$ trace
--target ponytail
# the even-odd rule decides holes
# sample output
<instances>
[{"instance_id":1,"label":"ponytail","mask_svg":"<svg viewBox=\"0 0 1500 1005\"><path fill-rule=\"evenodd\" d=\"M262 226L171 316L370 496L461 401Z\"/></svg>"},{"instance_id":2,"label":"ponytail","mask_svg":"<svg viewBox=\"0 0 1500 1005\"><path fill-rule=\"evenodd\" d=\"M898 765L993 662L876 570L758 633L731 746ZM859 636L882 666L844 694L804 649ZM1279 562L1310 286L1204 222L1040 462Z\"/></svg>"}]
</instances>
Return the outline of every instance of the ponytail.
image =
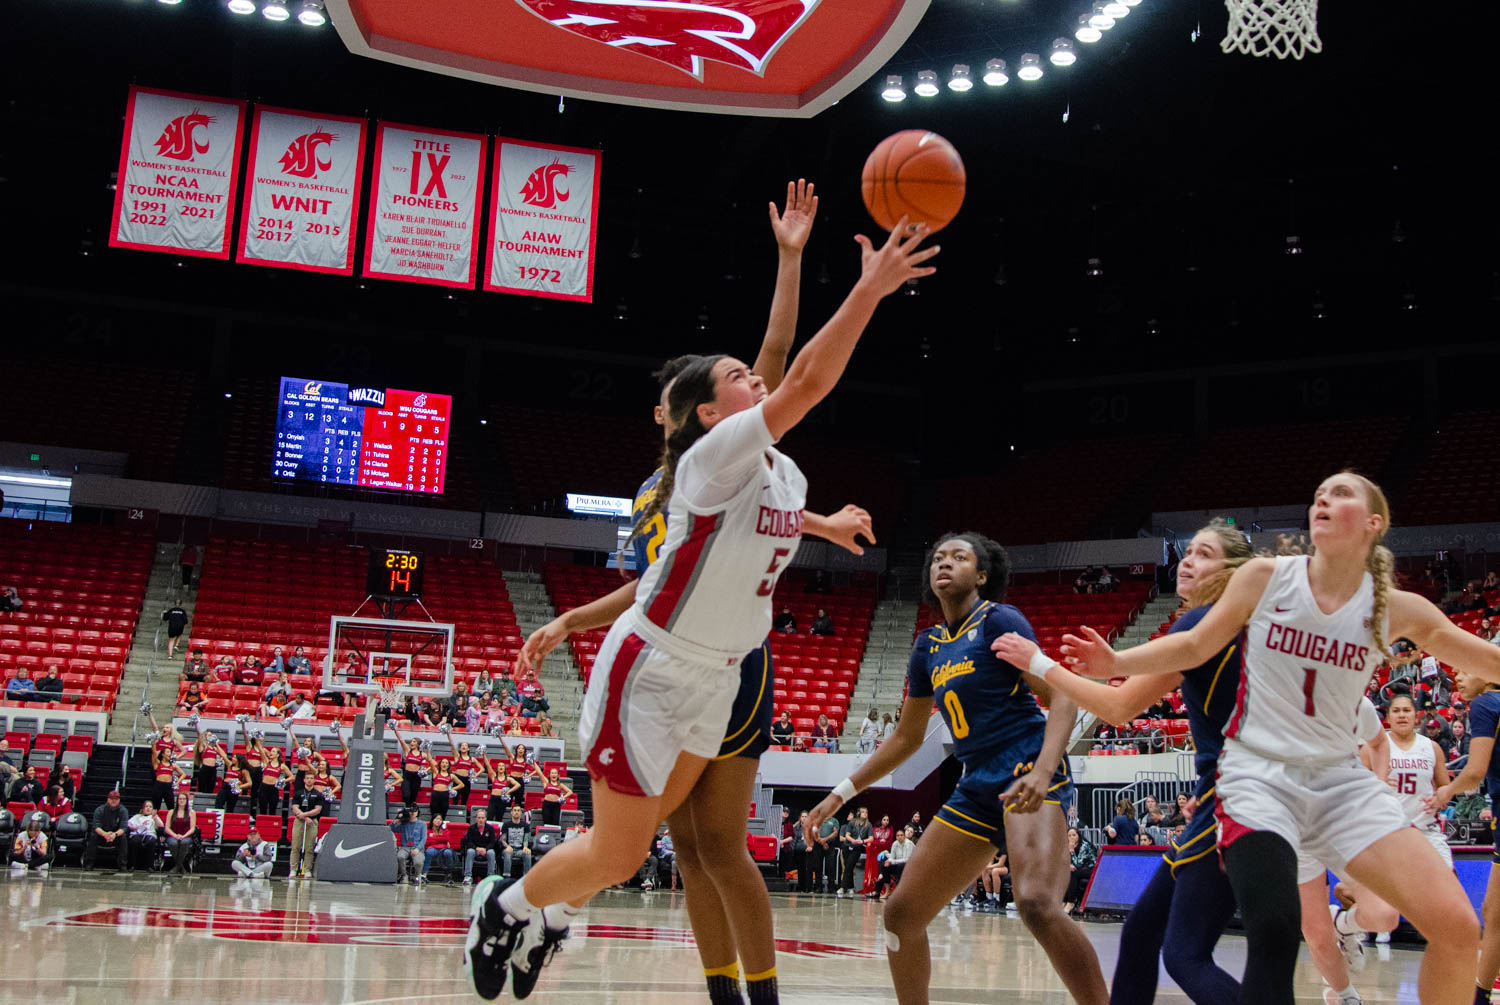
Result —
<instances>
[{"instance_id":1,"label":"ponytail","mask_svg":"<svg viewBox=\"0 0 1500 1005\"><path fill-rule=\"evenodd\" d=\"M1394 559L1392 551L1378 543L1373 545L1367 557L1366 566L1373 578L1373 599L1371 621L1371 635L1377 649L1389 660L1391 653L1385 635L1385 624L1388 608L1389 593L1394 587L1393 579Z\"/></svg>"},{"instance_id":2,"label":"ponytail","mask_svg":"<svg viewBox=\"0 0 1500 1005\"><path fill-rule=\"evenodd\" d=\"M681 457L706 431L697 412L697 406L715 399L714 367L723 355L694 356L671 378L667 393L667 412L665 423L669 431L665 441L660 464L662 472L653 497L642 511L631 532L621 547L622 551L643 534L652 521L666 509L674 489L676 468Z\"/></svg>"}]
</instances>

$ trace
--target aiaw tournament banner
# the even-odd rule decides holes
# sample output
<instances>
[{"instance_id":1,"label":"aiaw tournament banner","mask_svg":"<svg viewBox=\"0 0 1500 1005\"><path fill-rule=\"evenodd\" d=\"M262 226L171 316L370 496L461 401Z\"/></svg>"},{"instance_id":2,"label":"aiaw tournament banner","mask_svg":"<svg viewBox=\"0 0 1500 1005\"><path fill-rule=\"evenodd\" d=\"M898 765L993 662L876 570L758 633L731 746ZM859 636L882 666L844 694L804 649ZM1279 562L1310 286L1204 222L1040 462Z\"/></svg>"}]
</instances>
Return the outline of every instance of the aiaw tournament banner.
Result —
<instances>
[{"instance_id":1,"label":"aiaw tournament banner","mask_svg":"<svg viewBox=\"0 0 1500 1005\"><path fill-rule=\"evenodd\" d=\"M482 135L379 122L375 137L374 177L367 210L364 276L469 288L473 287L478 257L480 194L485 171L486 141Z\"/></svg>"},{"instance_id":2,"label":"aiaw tournament banner","mask_svg":"<svg viewBox=\"0 0 1500 1005\"><path fill-rule=\"evenodd\" d=\"M497 138L492 183L492 209L489 266L483 289L487 290L572 300L592 301L601 153L597 150L532 143L501 137Z\"/></svg>"},{"instance_id":3,"label":"aiaw tournament banner","mask_svg":"<svg viewBox=\"0 0 1500 1005\"><path fill-rule=\"evenodd\" d=\"M111 246L223 259L229 258L230 222L233 217L245 102L132 86L129 93L109 242Z\"/></svg>"},{"instance_id":4,"label":"aiaw tournament banner","mask_svg":"<svg viewBox=\"0 0 1500 1005\"><path fill-rule=\"evenodd\" d=\"M361 119L258 106L252 125L248 173L240 230L238 260L263 265L346 275L353 274L355 208L359 198L364 152L365 122Z\"/></svg>"}]
</instances>

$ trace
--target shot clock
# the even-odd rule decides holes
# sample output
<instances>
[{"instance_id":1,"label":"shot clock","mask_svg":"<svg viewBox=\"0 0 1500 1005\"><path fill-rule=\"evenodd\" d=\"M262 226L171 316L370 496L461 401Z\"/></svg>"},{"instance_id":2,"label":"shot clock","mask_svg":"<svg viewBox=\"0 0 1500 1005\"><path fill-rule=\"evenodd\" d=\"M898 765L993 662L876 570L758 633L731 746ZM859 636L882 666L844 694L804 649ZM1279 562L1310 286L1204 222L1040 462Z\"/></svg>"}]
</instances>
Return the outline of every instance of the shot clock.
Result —
<instances>
[{"instance_id":1,"label":"shot clock","mask_svg":"<svg viewBox=\"0 0 1500 1005\"><path fill-rule=\"evenodd\" d=\"M426 563L424 554L405 550L385 548L371 550L366 589L370 596L394 599L415 599L421 597Z\"/></svg>"}]
</instances>

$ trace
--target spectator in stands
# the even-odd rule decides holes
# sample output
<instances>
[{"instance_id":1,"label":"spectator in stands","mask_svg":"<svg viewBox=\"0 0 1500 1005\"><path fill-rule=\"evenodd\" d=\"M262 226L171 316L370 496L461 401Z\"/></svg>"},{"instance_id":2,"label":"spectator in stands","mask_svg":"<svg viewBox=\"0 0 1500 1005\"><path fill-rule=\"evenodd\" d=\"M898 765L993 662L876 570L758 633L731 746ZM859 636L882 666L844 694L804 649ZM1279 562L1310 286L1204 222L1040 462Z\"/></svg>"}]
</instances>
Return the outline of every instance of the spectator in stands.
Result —
<instances>
[{"instance_id":1,"label":"spectator in stands","mask_svg":"<svg viewBox=\"0 0 1500 1005\"><path fill-rule=\"evenodd\" d=\"M316 707L309 695L294 695L292 700L288 705L288 714L290 718L300 721L314 719L316 715Z\"/></svg>"},{"instance_id":2,"label":"spectator in stands","mask_svg":"<svg viewBox=\"0 0 1500 1005\"><path fill-rule=\"evenodd\" d=\"M185 629L188 619L187 612L179 606L175 605L163 613L160 620L167 623L168 639L168 650L167 655L169 659L174 658L177 645Z\"/></svg>"},{"instance_id":3,"label":"spectator in stands","mask_svg":"<svg viewBox=\"0 0 1500 1005\"><path fill-rule=\"evenodd\" d=\"M1488 592L1500 589L1500 575L1494 570L1488 570L1481 585L1481 592Z\"/></svg>"},{"instance_id":4,"label":"spectator in stands","mask_svg":"<svg viewBox=\"0 0 1500 1005\"><path fill-rule=\"evenodd\" d=\"M910 821L907 825L905 829L911 833L913 842L919 840L925 829L921 823L921 817L920 812L914 812Z\"/></svg>"},{"instance_id":5,"label":"spectator in stands","mask_svg":"<svg viewBox=\"0 0 1500 1005\"><path fill-rule=\"evenodd\" d=\"M861 816L867 816L867 810L862 808L857 814L853 809L849 812L839 835L840 849L840 866L836 896L841 897L846 895L853 896L854 890L854 875L872 833L866 818L862 823Z\"/></svg>"},{"instance_id":6,"label":"spectator in stands","mask_svg":"<svg viewBox=\"0 0 1500 1005\"><path fill-rule=\"evenodd\" d=\"M1144 799L1141 808L1138 823L1142 828L1146 827L1148 818L1155 812L1160 817L1160 808L1158 802L1154 796L1148 795Z\"/></svg>"},{"instance_id":7,"label":"spectator in stands","mask_svg":"<svg viewBox=\"0 0 1500 1005\"><path fill-rule=\"evenodd\" d=\"M208 700L206 695L202 691L199 682L191 679L187 684L186 689L178 701L177 712L181 715L190 715L201 710Z\"/></svg>"},{"instance_id":8,"label":"spectator in stands","mask_svg":"<svg viewBox=\"0 0 1500 1005\"><path fill-rule=\"evenodd\" d=\"M489 673L487 668L481 670L474 682L473 691L476 695L488 695L493 696L495 689L495 683Z\"/></svg>"},{"instance_id":9,"label":"spectator in stands","mask_svg":"<svg viewBox=\"0 0 1500 1005\"><path fill-rule=\"evenodd\" d=\"M1178 793L1174 806L1166 818L1166 827L1173 828L1184 826L1190 816L1188 809L1189 797L1186 793Z\"/></svg>"},{"instance_id":10,"label":"spectator in stands","mask_svg":"<svg viewBox=\"0 0 1500 1005\"><path fill-rule=\"evenodd\" d=\"M780 633L793 634L798 630L795 616L789 607L784 606L781 611L776 617L773 626L773 630Z\"/></svg>"},{"instance_id":11,"label":"spectator in stands","mask_svg":"<svg viewBox=\"0 0 1500 1005\"><path fill-rule=\"evenodd\" d=\"M4 588L0 593L0 613L7 613L19 611L23 608L24 603L19 594L17 587L12 585Z\"/></svg>"},{"instance_id":12,"label":"spectator in stands","mask_svg":"<svg viewBox=\"0 0 1500 1005\"><path fill-rule=\"evenodd\" d=\"M894 842L895 835L889 815L883 815L878 825L874 826L871 839L866 847L865 865L862 890L867 899L879 899L881 861Z\"/></svg>"},{"instance_id":13,"label":"spectator in stands","mask_svg":"<svg viewBox=\"0 0 1500 1005\"><path fill-rule=\"evenodd\" d=\"M41 824L40 820L33 818L27 821L25 829L17 833L13 841L11 863L11 876L23 875L28 869L34 869L42 876L47 875L49 865L48 858L50 851L49 839Z\"/></svg>"},{"instance_id":14,"label":"spectator in stands","mask_svg":"<svg viewBox=\"0 0 1500 1005\"><path fill-rule=\"evenodd\" d=\"M293 689L287 670L279 670L276 677L267 688L264 698L264 704L268 705L272 704L272 699L281 696L281 702L275 706L279 709L284 706L290 699Z\"/></svg>"},{"instance_id":15,"label":"spectator in stands","mask_svg":"<svg viewBox=\"0 0 1500 1005\"><path fill-rule=\"evenodd\" d=\"M42 785L36 776L36 768L32 766L27 766L21 779L13 786L12 799L17 802L36 804L41 802L44 790Z\"/></svg>"},{"instance_id":16,"label":"spectator in stands","mask_svg":"<svg viewBox=\"0 0 1500 1005\"><path fill-rule=\"evenodd\" d=\"M670 879L670 889L675 891L677 887L678 872L675 858L675 842L669 829L664 829L656 844L656 853L660 872L666 873Z\"/></svg>"},{"instance_id":17,"label":"spectator in stands","mask_svg":"<svg viewBox=\"0 0 1500 1005\"><path fill-rule=\"evenodd\" d=\"M1113 592L1118 588L1119 582L1112 574L1108 567L1103 567L1099 573L1099 577L1094 587L1093 593L1106 593Z\"/></svg>"},{"instance_id":18,"label":"spectator in stands","mask_svg":"<svg viewBox=\"0 0 1500 1005\"><path fill-rule=\"evenodd\" d=\"M528 718L534 718L543 712L550 712L550 705L545 696L545 690L537 678L535 667L527 671L525 679L518 685L517 692L520 697L521 716Z\"/></svg>"},{"instance_id":19,"label":"spectator in stands","mask_svg":"<svg viewBox=\"0 0 1500 1005\"><path fill-rule=\"evenodd\" d=\"M251 655L246 657L242 665L237 668L235 675L235 683L241 686L252 686L259 687L264 683L264 674L259 656Z\"/></svg>"},{"instance_id":20,"label":"spectator in stands","mask_svg":"<svg viewBox=\"0 0 1500 1005\"><path fill-rule=\"evenodd\" d=\"M77 700L77 695L65 698L63 681L59 677L58 667L54 664L47 667L42 677L34 682L38 701L57 702L68 700Z\"/></svg>"},{"instance_id":21,"label":"spectator in stands","mask_svg":"<svg viewBox=\"0 0 1500 1005\"><path fill-rule=\"evenodd\" d=\"M1144 830L1137 835L1136 845L1140 846L1152 846L1154 843L1152 836Z\"/></svg>"},{"instance_id":22,"label":"spectator in stands","mask_svg":"<svg viewBox=\"0 0 1500 1005\"><path fill-rule=\"evenodd\" d=\"M1094 566L1088 566L1075 580L1075 593L1086 594L1094 592L1094 588L1101 576Z\"/></svg>"},{"instance_id":23,"label":"spectator in stands","mask_svg":"<svg viewBox=\"0 0 1500 1005\"><path fill-rule=\"evenodd\" d=\"M827 594L831 592L831 584L827 573L824 569L819 569L814 571L813 575L807 586L807 592L817 594Z\"/></svg>"},{"instance_id":24,"label":"spectator in stands","mask_svg":"<svg viewBox=\"0 0 1500 1005\"><path fill-rule=\"evenodd\" d=\"M879 736L877 741L877 745L890 739L894 734L896 727L896 722L890 713L884 713L882 716L882 722ZM899 707L896 714L899 718Z\"/></svg>"},{"instance_id":25,"label":"spectator in stands","mask_svg":"<svg viewBox=\"0 0 1500 1005\"><path fill-rule=\"evenodd\" d=\"M448 822L442 818L434 818L428 824L428 843L426 847L423 874L425 881L434 865L449 872L450 883L456 870L456 850L452 845Z\"/></svg>"},{"instance_id":26,"label":"spectator in stands","mask_svg":"<svg viewBox=\"0 0 1500 1005\"><path fill-rule=\"evenodd\" d=\"M1115 805L1115 816L1105 830L1110 839L1110 843L1120 845L1134 845L1139 831L1139 826L1135 818L1135 809L1129 798L1120 798Z\"/></svg>"},{"instance_id":27,"label":"spectator in stands","mask_svg":"<svg viewBox=\"0 0 1500 1005\"><path fill-rule=\"evenodd\" d=\"M107 855L115 855L117 871L124 871L127 863L127 814L121 803L121 795L116 789L107 793L106 802L95 809L92 818L92 826L86 842L83 866L86 870L92 867L101 850Z\"/></svg>"},{"instance_id":28,"label":"spectator in stands","mask_svg":"<svg viewBox=\"0 0 1500 1005\"><path fill-rule=\"evenodd\" d=\"M1097 852L1093 845L1082 837L1077 828L1068 828L1068 842L1070 858L1070 876L1064 898L1066 910L1071 913L1080 902L1085 892L1097 862Z\"/></svg>"},{"instance_id":29,"label":"spectator in stands","mask_svg":"<svg viewBox=\"0 0 1500 1005\"><path fill-rule=\"evenodd\" d=\"M1469 752L1470 740L1466 723L1463 718L1456 716L1451 720L1450 727L1453 738L1453 745L1448 753L1450 760L1466 756Z\"/></svg>"},{"instance_id":30,"label":"spectator in stands","mask_svg":"<svg viewBox=\"0 0 1500 1005\"><path fill-rule=\"evenodd\" d=\"M791 722L789 712L783 710L779 718L773 724L771 728L771 739L773 744L778 745L789 746L793 743L794 728Z\"/></svg>"},{"instance_id":31,"label":"spectator in stands","mask_svg":"<svg viewBox=\"0 0 1500 1005\"><path fill-rule=\"evenodd\" d=\"M236 673L236 667L233 655L225 654L219 658L212 671L215 681L222 683L233 683Z\"/></svg>"},{"instance_id":32,"label":"spectator in stands","mask_svg":"<svg viewBox=\"0 0 1500 1005\"><path fill-rule=\"evenodd\" d=\"M173 860L172 872L178 874L185 873L188 859L198 832L195 809L191 806L190 795L186 790L180 790L175 794L173 807L166 817L164 833L166 850Z\"/></svg>"},{"instance_id":33,"label":"spectator in stands","mask_svg":"<svg viewBox=\"0 0 1500 1005\"><path fill-rule=\"evenodd\" d=\"M819 636L834 636L834 625L832 619L823 608L819 608L817 615L811 625L810 633Z\"/></svg>"},{"instance_id":34,"label":"spectator in stands","mask_svg":"<svg viewBox=\"0 0 1500 1005\"><path fill-rule=\"evenodd\" d=\"M880 885L879 896L882 900L900 879L906 863L915 849L915 837L910 826L904 828L895 838L888 851L880 873Z\"/></svg>"},{"instance_id":35,"label":"spectator in stands","mask_svg":"<svg viewBox=\"0 0 1500 1005\"><path fill-rule=\"evenodd\" d=\"M866 718L862 723L856 750L856 755L867 755L873 753L876 747L877 740L881 734L881 728L878 708L872 706Z\"/></svg>"},{"instance_id":36,"label":"spectator in stands","mask_svg":"<svg viewBox=\"0 0 1500 1005\"><path fill-rule=\"evenodd\" d=\"M304 675L310 675L312 671L311 662L305 653L304 646L295 647L293 655L288 658L286 666L289 673Z\"/></svg>"},{"instance_id":37,"label":"spectator in stands","mask_svg":"<svg viewBox=\"0 0 1500 1005\"><path fill-rule=\"evenodd\" d=\"M258 829L252 825L245 841L237 850L231 863L232 870L241 878L268 878L273 870L276 847L274 843L262 840Z\"/></svg>"},{"instance_id":38,"label":"spectator in stands","mask_svg":"<svg viewBox=\"0 0 1500 1005\"><path fill-rule=\"evenodd\" d=\"M292 816L290 844L291 848L289 879L298 878L311 879L314 850L318 835L319 819L328 807L328 801L324 794L310 782L293 799L290 806Z\"/></svg>"},{"instance_id":39,"label":"spectator in stands","mask_svg":"<svg viewBox=\"0 0 1500 1005\"><path fill-rule=\"evenodd\" d=\"M508 818L500 829L503 875L509 878L513 859L519 859L521 866L521 875L524 876L531 866L532 858L532 834L531 829L524 819L522 808L519 804L512 804Z\"/></svg>"},{"instance_id":40,"label":"spectator in stands","mask_svg":"<svg viewBox=\"0 0 1500 1005\"><path fill-rule=\"evenodd\" d=\"M211 668L201 648L194 648L186 661L178 679L183 682L192 681L203 683L207 681L211 672Z\"/></svg>"},{"instance_id":41,"label":"spectator in stands","mask_svg":"<svg viewBox=\"0 0 1500 1005\"><path fill-rule=\"evenodd\" d=\"M426 882L424 870L427 835L427 826L420 818L418 809L414 806L403 806L391 827L396 836L398 872L397 883L408 880L412 886L416 886Z\"/></svg>"},{"instance_id":42,"label":"spectator in stands","mask_svg":"<svg viewBox=\"0 0 1500 1005\"><path fill-rule=\"evenodd\" d=\"M819 832L815 840L817 847L809 853L816 859L817 881L814 891L826 894L838 892L838 882L840 846L840 836L841 830L835 814L830 814L820 826Z\"/></svg>"},{"instance_id":43,"label":"spectator in stands","mask_svg":"<svg viewBox=\"0 0 1500 1005\"><path fill-rule=\"evenodd\" d=\"M6 700L22 702L36 700L36 689L35 682L31 679L29 668L24 665L17 668L16 676L11 679L6 686L5 693Z\"/></svg>"},{"instance_id":44,"label":"spectator in stands","mask_svg":"<svg viewBox=\"0 0 1500 1005\"><path fill-rule=\"evenodd\" d=\"M43 799L37 807L48 814L54 825L58 819L72 811L72 803L64 794L60 785L55 784L48 787Z\"/></svg>"},{"instance_id":45,"label":"spectator in stands","mask_svg":"<svg viewBox=\"0 0 1500 1005\"><path fill-rule=\"evenodd\" d=\"M181 571L181 579L184 587L191 589L194 585L194 573L198 559L198 553L195 545L186 542L180 551L178 560Z\"/></svg>"},{"instance_id":46,"label":"spectator in stands","mask_svg":"<svg viewBox=\"0 0 1500 1005\"><path fill-rule=\"evenodd\" d=\"M826 714L820 714L811 734L812 739L811 746L818 749L825 749L832 753L837 751L837 737L835 731L831 725Z\"/></svg>"},{"instance_id":47,"label":"spectator in stands","mask_svg":"<svg viewBox=\"0 0 1500 1005\"><path fill-rule=\"evenodd\" d=\"M1454 734L1447 720L1440 716L1433 714L1428 714L1422 722L1422 733L1442 748L1445 760L1451 759L1454 746Z\"/></svg>"},{"instance_id":48,"label":"spectator in stands","mask_svg":"<svg viewBox=\"0 0 1500 1005\"><path fill-rule=\"evenodd\" d=\"M4 800L9 801L12 786L16 783L19 776L7 741L0 738L0 792L3 792Z\"/></svg>"},{"instance_id":49,"label":"spectator in stands","mask_svg":"<svg viewBox=\"0 0 1500 1005\"><path fill-rule=\"evenodd\" d=\"M466 682L460 681L455 686L454 693L450 696L445 714L450 722L461 725L464 721L464 715L470 702L470 696Z\"/></svg>"},{"instance_id":50,"label":"spectator in stands","mask_svg":"<svg viewBox=\"0 0 1500 1005\"><path fill-rule=\"evenodd\" d=\"M286 671L286 662L283 647L277 646L273 648L271 659L264 664L263 675L269 677L274 674L279 675Z\"/></svg>"},{"instance_id":51,"label":"spectator in stands","mask_svg":"<svg viewBox=\"0 0 1500 1005\"><path fill-rule=\"evenodd\" d=\"M540 737L557 738L557 733L553 722L545 711L542 711L535 721L535 734Z\"/></svg>"},{"instance_id":52,"label":"spectator in stands","mask_svg":"<svg viewBox=\"0 0 1500 1005\"><path fill-rule=\"evenodd\" d=\"M642 891L652 891L655 887L659 871L659 862L655 852L657 841L653 838L645 859L635 877L640 883Z\"/></svg>"},{"instance_id":53,"label":"spectator in stands","mask_svg":"<svg viewBox=\"0 0 1500 1005\"><path fill-rule=\"evenodd\" d=\"M160 822L152 802L148 800L143 803L139 813L127 820L128 865L131 869L140 868L149 868L156 856L159 845L159 836Z\"/></svg>"},{"instance_id":54,"label":"spectator in stands","mask_svg":"<svg viewBox=\"0 0 1500 1005\"><path fill-rule=\"evenodd\" d=\"M500 843L499 835L495 827L488 822L486 809L480 808L475 810L474 821L461 839L460 848L464 853L463 876L463 885L472 885L472 870L477 857L482 854L487 866L486 876L495 874L497 866L497 849Z\"/></svg>"}]
</instances>

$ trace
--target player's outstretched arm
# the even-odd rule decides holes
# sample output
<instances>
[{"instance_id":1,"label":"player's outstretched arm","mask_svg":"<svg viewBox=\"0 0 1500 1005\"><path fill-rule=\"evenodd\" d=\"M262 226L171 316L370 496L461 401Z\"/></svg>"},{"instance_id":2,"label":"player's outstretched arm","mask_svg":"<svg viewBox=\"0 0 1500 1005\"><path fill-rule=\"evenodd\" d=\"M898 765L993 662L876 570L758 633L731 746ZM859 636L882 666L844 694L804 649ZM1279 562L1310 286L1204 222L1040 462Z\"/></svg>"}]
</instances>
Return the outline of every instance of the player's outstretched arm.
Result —
<instances>
[{"instance_id":1,"label":"player's outstretched arm","mask_svg":"<svg viewBox=\"0 0 1500 1005\"><path fill-rule=\"evenodd\" d=\"M933 704L933 697L906 697L902 705L900 719L891 737L884 742L843 782L810 811L804 837L810 845L823 821L837 812L844 803L903 763L919 749L924 739Z\"/></svg>"},{"instance_id":2,"label":"player's outstretched arm","mask_svg":"<svg viewBox=\"0 0 1500 1005\"><path fill-rule=\"evenodd\" d=\"M769 204L769 216L778 247L778 271L766 332L752 369L764 382L768 392L776 390L784 378L788 359L794 342L799 308L802 253L816 218L818 203L813 184L799 179L788 183L785 209L779 213L774 202Z\"/></svg>"},{"instance_id":3,"label":"player's outstretched arm","mask_svg":"<svg viewBox=\"0 0 1500 1005\"><path fill-rule=\"evenodd\" d=\"M546 655L574 633L610 625L633 604L638 580L630 580L603 597L567 612L533 632L527 639L517 657L516 666L523 672L539 666Z\"/></svg>"},{"instance_id":4,"label":"player's outstretched arm","mask_svg":"<svg viewBox=\"0 0 1500 1005\"><path fill-rule=\"evenodd\" d=\"M1200 665L1235 639L1254 612L1274 568L1274 559L1257 558L1235 570L1222 596L1196 625L1187 631L1175 632L1116 654L1105 639L1092 629L1083 627L1084 637L1065 634L1061 648L1062 656L1074 669L1091 677L1106 678L1121 676L1179 673ZM1033 674L1045 677L1053 663L1047 658L1047 666L1037 665L1028 667Z\"/></svg>"},{"instance_id":5,"label":"player's outstretched arm","mask_svg":"<svg viewBox=\"0 0 1500 1005\"><path fill-rule=\"evenodd\" d=\"M868 512L853 504L849 504L830 516L822 516L807 510L803 511L803 533L819 537L838 545L856 555L863 555L864 551L857 538L863 535L872 545L877 542L872 529L871 517Z\"/></svg>"},{"instance_id":6,"label":"player's outstretched arm","mask_svg":"<svg viewBox=\"0 0 1500 1005\"><path fill-rule=\"evenodd\" d=\"M1433 795L1424 801L1427 808L1435 813L1441 812L1455 795L1476 791L1484 780L1490 763L1495 741L1494 737L1476 733L1471 736L1469 758L1461 772L1450 781L1436 788Z\"/></svg>"},{"instance_id":7,"label":"player's outstretched arm","mask_svg":"<svg viewBox=\"0 0 1500 1005\"><path fill-rule=\"evenodd\" d=\"M831 391L841 377L858 342L881 299L899 289L908 279L930 276L937 269L923 264L939 252L938 246L923 249L918 246L929 232L924 224L911 231L904 216L881 247L875 248L864 234L855 236L862 250L862 275L838 310L798 354L782 385L762 404L764 421L774 440L779 438L792 428Z\"/></svg>"},{"instance_id":8,"label":"player's outstretched arm","mask_svg":"<svg viewBox=\"0 0 1500 1005\"><path fill-rule=\"evenodd\" d=\"M1047 688L1110 723L1117 725L1131 721L1181 684L1181 674L1131 677L1117 686L1087 679L1070 672L1064 667L1054 664L1058 671L1043 679ZM992 649L999 658L1018 667L1029 667L1032 659L1041 651L1037 644L1013 631L998 637L992 644Z\"/></svg>"},{"instance_id":9,"label":"player's outstretched arm","mask_svg":"<svg viewBox=\"0 0 1500 1005\"><path fill-rule=\"evenodd\" d=\"M1500 683L1500 648L1465 631L1453 623L1430 601L1419 595L1405 591L1392 590L1389 599L1389 634L1391 638L1406 638L1440 661L1461 671L1494 683Z\"/></svg>"}]
</instances>

